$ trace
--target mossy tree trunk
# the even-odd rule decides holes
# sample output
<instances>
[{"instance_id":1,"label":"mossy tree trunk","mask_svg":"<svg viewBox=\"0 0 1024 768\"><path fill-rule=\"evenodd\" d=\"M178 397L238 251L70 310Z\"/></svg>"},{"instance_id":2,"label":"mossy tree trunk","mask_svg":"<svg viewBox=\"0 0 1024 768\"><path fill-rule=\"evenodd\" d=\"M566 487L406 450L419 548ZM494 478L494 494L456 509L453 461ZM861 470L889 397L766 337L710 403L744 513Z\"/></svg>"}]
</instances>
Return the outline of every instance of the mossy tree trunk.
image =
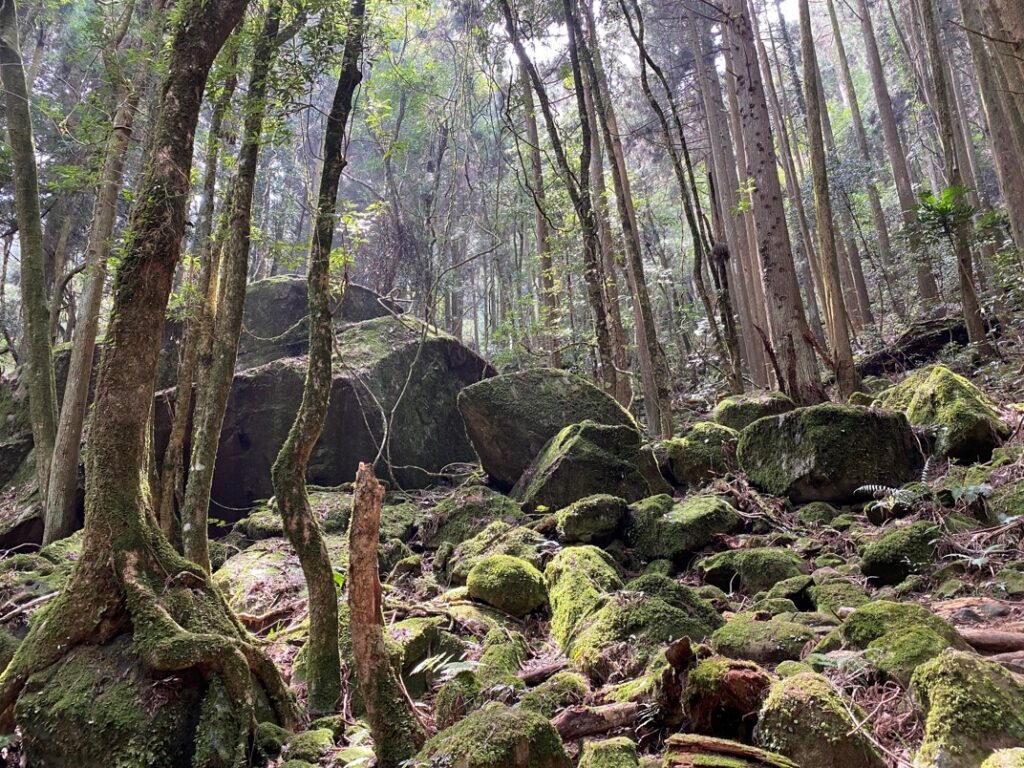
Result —
<instances>
[{"instance_id":1,"label":"mossy tree trunk","mask_svg":"<svg viewBox=\"0 0 1024 768\"><path fill-rule=\"evenodd\" d=\"M302 399L293 425L272 469L272 478L277 506L283 520L285 533L298 555L308 588L309 599L310 633L307 652L308 704L312 713L333 712L341 690L341 675L338 636L337 594L330 562L320 526L310 507L306 489L306 474L311 454L320 436L328 410L332 380L333 329L331 312L330 259L335 226L338 185L346 163L344 141L355 90L362 78L361 65L365 27L365 0L354 0L351 7L340 76L327 122L324 141L323 162L308 270L309 342L307 369Z\"/></svg>"},{"instance_id":2,"label":"mossy tree trunk","mask_svg":"<svg viewBox=\"0 0 1024 768\"><path fill-rule=\"evenodd\" d=\"M204 387L197 391L189 474L181 512L183 549L185 556L207 571L211 569L207 528L213 478L222 425L232 387L245 298L252 230L252 206L264 118L266 113L269 78L280 42L281 0L270 0L261 32L255 46L251 76L243 108L244 124L236 175L231 186L227 216L227 232L221 256L221 270L210 360Z\"/></svg>"},{"instance_id":3,"label":"mossy tree trunk","mask_svg":"<svg viewBox=\"0 0 1024 768\"><path fill-rule=\"evenodd\" d=\"M377 480L370 464L360 463L356 478L349 534L349 557L348 600L351 618L353 651L356 677L366 709L378 764L382 768L395 768L412 758L423 745L426 735L399 677L393 668L385 641L378 553L381 512L384 490Z\"/></svg>"},{"instance_id":4,"label":"mossy tree trunk","mask_svg":"<svg viewBox=\"0 0 1024 768\"><path fill-rule=\"evenodd\" d=\"M280 721L289 725L295 720L291 699L274 665L253 643L207 575L176 553L158 527L149 500L146 446L162 329L185 224L195 130L209 68L227 36L242 17L247 0L187 0L179 6L147 162L131 214L124 251L113 289L113 305L97 386L87 468L86 518L82 553L65 589L37 619L0 679L0 727L10 728L14 703L30 675L53 664L78 645L105 643L118 635L131 634L133 650L146 665L159 673L197 669L214 690L226 689L232 708L226 713L204 707L196 735L195 765L233 766L241 762L253 722L254 682L266 692Z\"/></svg>"},{"instance_id":5,"label":"mossy tree trunk","mask_svg":"<svg viewBox=\"0 0 1024 768\"><path fill-rule=\"evenodd\" d=\"M28 90L18 37L16 0L0 0L0 80L5 96L7 132L10 145L21 260L20 277L22 316L24 327L24 359L28 382L31 430L33 436L36 473L40 493L45 500L56 432L57 404L50 332L41 217L35 151Z\"/></svg>"},{"instance_id":6,"label":"mossy tree trunk","mask_svg":"<svg viewBox=\"0 0 1024 768\"><path fill-rule=\"evenodd\" d=\"M129 82L123 81L118 56L119 41L111 41L111 50L105 51L106 71L111 80L110 102L116 107L109 135L86 248L87 273L79 318L74 330L67 380L58 423L45 503L44 545L68 536L74 529L76 491L82 434L88 403L89 387L114 228L118 198L122 188L124 161L132 136L134 122L140 99L152 77L152 68L140 64ZM152 55L159 45L164 16L163 4L159 2L143 9L147 16L143 35L131 42L144 58Z\"/></svg>"}]
</instances>

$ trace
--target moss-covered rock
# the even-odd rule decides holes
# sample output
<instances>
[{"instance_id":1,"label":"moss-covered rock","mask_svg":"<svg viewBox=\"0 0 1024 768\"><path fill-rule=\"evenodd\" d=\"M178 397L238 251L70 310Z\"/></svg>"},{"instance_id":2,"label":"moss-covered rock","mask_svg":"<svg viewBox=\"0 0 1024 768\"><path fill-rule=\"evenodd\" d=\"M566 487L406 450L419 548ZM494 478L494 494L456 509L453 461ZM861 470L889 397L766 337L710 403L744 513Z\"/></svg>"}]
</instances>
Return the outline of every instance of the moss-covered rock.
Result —
<instances>
[{"instance_id":1,"label":"moss-covered rock","mask_svg":"<svg viewBox=\"0 0 1024 768\"><path fill-rule=\"evenodd\" d=\"M598 741L590 741L584 742L577 768L639 768L639 760L636 744L630 739L623 737L617 737Z\"/></svg>"},{"instance_id":2,"label":"moss-covered rock","mask_svg":"<svg viewBox=\"0 0 1024 768\"><path fill-rule=\"evenodd\" d=\"M783 580L802 575L806 567L799 555L791 550L772 547L754 547L723 552L703 559L697 563L698 572L705 581L724 590L736 590L751 594L769 589Z\"/></svg>"},{"instance_id":3,"label":"moss-covered rock","mask_svg":"<svg viewBox=\"0 0 1024 768\"><path fill-rule=\"evenodd\" d=\"M285 745L292 736L291 732L272 722L262 722L257 725L253 738L253 747L256 758L265 762L276 758L280 756Z\"/></svg>"},{"instance_id":4,"label":"moss-covered rock","mask_svg":"<svg viewBox=\"0 0 1024 768\"><path fill-rule=\"evenodd\" d=\"M834 650L841 642L856 650L864 650L869 661L882 673L904 684L908 683L914 670L921 664L933 658L947 648L964 649L968 647L955 628L920 605L877 600L858 608L846 618L835 634L825 638L815 650L820 651Z\"/></svg>"},{"instance_id":5,"label":"moss-covered rock","mask_svg":"<svg viewBox=\"0 0 1024 768\"><path fill-rule=\"evenodd\" d=\"M740 435L735 429L712 422L698 422L684 437L667 440L663 446L670 475L672 479L677 485L695 487L702 485L727 471L727 456L733 449Z\"/></svg>"},{"instance_id":6,"label":"moss-covered rock","mask_svg":"<svg viewBox=\"0 0 1024 768\"><path fill-rule=\"evenodd\" d=\"M809 590L809 597L816 610L826 613L837 613L842 608L857 608L869 602L870 598L865 590L854 582L841 578L832 578L814 585Z\"/></svg>"},{"instance_id":7,"label":"moss-covered rock","mask_svg":"<svg viewBox=\"0 0 1024 768\"><path fill-rule=\"evenodd\" d=\"M528 654L528 648L525 640L519 632L500 628L489 630L484 640L482 653L478 663L476 672L480 680L482 688L486 691L496 688L513 689L520 689L524 687L523 681L518 677L518 673Z\"/></svg>"},{"instance_id":8,"label":"moss-covered rock","mask_svg":"<svg viewBox=\"0 0 1024 768\"><path fill-rule=\"evenodd\" d=\"M579 500L559 510L556 515L558 533L561 540L567 543L604 544L615 538L627 513L627 504L625 500L608 494L596 494Z\"/></svg>"},{"instance_id":9,"label":"moss-covered rock","mask_svg":"<svg viewBox=\"0 0 1024 768\"><path fill-rule=\"evenodd\" d=\"M788 496L793 502L840 501L852 498L856 489L869 484L899 486L916 478L922 461L910 424L902 413L835 404L826 404L793 410L780 416L763 418L747 427L741 434L737 451L739 465L757 488L775 495Z\"/></svg>"},{"instance_id":10,"label":"moss-covered rock","mask_svg":"<svg viewBox=\"0 0 1024 768\"><path fill-rule=\"evenodd\" d=\"M461 670L438 690L435 700L435 718L437 726L441 729L447 728L463 718L470 711L478 705L482 689L481 683L477 675L468 670Z\"/></svg>"},{"instance_id":11,"label":"moss-covered rock","mask_svg":"<svg viewBox=\"0 0 1024 768\"><path fill-rule=\"evenodd\" d=\"M756 392L726 397L716 405L713 415L716 422L731 429L739 431L761 418L768 416L775 416L792 410L796 407L792 400L782 392L770 391L768 392Z\"/></svg>"},{"instance_id":12,"label":"moss-covered rock","mask_svg":"<svg viewBox=\"0 0 1024 768\"><path fill-rule=\"evenodd\" d=\"M760 621L750 614L742 613L734 616L723 626L716 630L711 638L711 643L716 652L725 656L753 661L762 664L776 664L786 660L799 659L805 645L815 637L813 631L805 626L776 615L765 621Z\"/></svg>"},{"instance_id":13,"label":"moss-covered rock","mask_svg":"<svg viewBox=\"0 0 1024 768\"><path fill-rule=\"evenodd\" d=\"M712 495L697 495L678 502L666 493L644 499L630 506L626 534L627 543L634 549L636 555L643 560L676 559L704 548L712 542L717 534L729 533L740 526L742 518L730 504L720 497Z\"/></svg>"},{"instance_id":14,"label":"moss-covered rock","mask_svg":"<svg viewBox=\"0 0 1024 768\"><path fill-rule=\"evenodd\" d=\"M805 505L798 511L797 516L800 522L809 526L816 526L829 524L839 516L840 512L833 506L825 502L818 501Z\"/></svg>"},{"instance_id":15,"label":"moss-covered rock","mask_svg":"<svg viewBox=\"0 0 1024 768\"><path fill-rule=\"evenodd\" d=\"M546 603L546 586L541 572L531 564L519 558L498 554L480 558L469 572L466 583L471 597L517 617L524 616Z\"/></svg>"},{"instance_id":16,"label":"moss-covered rock","mask_svg":"<svg viewBox=\"0 0 1024 768\"><path fill-rule=\"evenodd\" d=\"M670 489L661 476L652 452L641 444L640 434L634 426L601 424L593 421L585 421L564 428L550 440L521 475L511 493L528 510L546 509L557 510L588 496L601 493L612 494L630 502Z\"/></svg>"},{"instance_id":17,"label":"moss-covered rock","mask_svg":"<svg viewBox=\"0 0 1024 768\"><path fill-rule=\"evenodd\" d=\"M445 630L446 622L442 616L410 617L390 624L387 629L387 637L391 645L394 664L401 675L404 685L411 696L418 697L430 687L436 673L432 668L420 669L426 659L439 656L458 661L465 655L465 646L459 638ZM349 654L350 633L345 639L344 651Z\"/></svg>"},{"instance_id":18,"label":"moss-covered rock","mask_svg":"<svg viewBox=\"0 0 1024 768\"><path fill-rule=\"evenodd\" d=\"M563 648L569 646L582 621L606 602L610 593L622 588L623 584L613 560L604 551L592 546L579 546L562 549L546 567L544 573L547 582L552 616L551 629L556 642Z\"/></svg>"},{"instance_id":19,"label":"moss-covered rock","mask_svg":"<svg viewBox=\"0 0 1024 768\"><path fill-rule=\"evenodd\" d=\"M725 621L711 603L699 595L696 590L662 575L654 574L645 574L628 582L625 587L625 591L638 593L659 598L674 607L692 616L703 624L713 629L723 625Z\"/></svg>"},{"instance_id":20,"label":"moss-covered rock","mask_svg":"<svg viewBox=\"0 0 1024 768\"><path fill-rule=\"evenodd\" d=\"M940 365L915 370L900 383L877 396L874 405L904 412L912 424L933 427L938 430L936 447L937 453L967 462L985 461L990 457L994 448L1011 433L1000 418L991 399L967 379Z\"/></svg>"},{"instance_id":21,"label":"moss-covered rock","mask_svg":"<svg viewBox=\"0 0 1024 768\"><path fill-rule=\"evenodd\" d=\"M414 760L414 765L431 766L457 766L461 768L570 768L571 763L566 754L560 738L548 719L527 709L510 707L493 702L471 713L464 719L431 738Z\"/></svg>"},{"instance_id":22,"label":"moss-covered rock","mask_svg":"<svg viewBox=\"0 0 1024 768\"><path fill-rule=\"evenodd\" d=\"M798 765L819 768L885 768L886 764L874 745L864 724L868 717L853 701L844 701L824 676L813 673L804 673L783 679L773 684L761 710L757 730L757 740L761 746L792 758Z\"/></svg>"},{"instance_id":23,"label":"moss-covered rock","mask_svg":"<svg viewBox=\"0 0 1024 768\"><path fill-rule=\"evenodd\" d=\"M913 763L920 768L939 765L945 768L975 768L996 749L1024 746L1024 683L999 664L981 658L973 653L947 650L915 669L912 680L912 692L926 714L924 739Z\"/></svg>"},{"instance_id":24,"label":"moss-covered rock","mask_svg":"<svg viewBox=\"0 0 1024 768\"><path fill-rule=\"evenodd\" d=\"M927 521L919 521L909 525L898 527L886 533L880 538L866 547L862 553L860 567L862 572L877 584L897 584L913 574L922 572L936 560L936 546L935 541L939 534L937 526Z\"/></svg>"},{"instance_id":25,"label":"moss-covered rock","mask_svg":"<svg viewBox=\"0 0 1024 768\"><path fill-rule=\"evenodd\" d=\"M500 520L492 523L475 536L462 542L447 554L439 552L434 561L434 569L440 569L451 585L461 585L465 583L471 569L482 558L494 555L505 555L521 559L539 569L542 564L541 551L544 541L543 537L534 530L520 526L513 526Z\"/></svg>"},{"instance_id":26,"label":"moss-covered rock","mask_svg":"<svg viewBox=\"0 0 1024 768\"><path fill-rule=\"evenodd\" d=\"M1024 768L1024 748L999 750L994 753L982 764L980 768Z\"/></svg>"},{"instance_id":27,"label":"moss-covered rock","mask_svg":"<svg viewBox=\"0 0 1024 768\"><path fill-rule=\"evenodd\" d=\"M771 683L771 678L766 671L754 662L718 656L710 656L699 661L688 673L682 698L684 710L692 732L750 742L758 711Z\"/></svg>"},{"instance_id":28,"label":"moss-covered rock","mask_svg":"<svg viewBox=\"0 0 1024 768\"><path fill-rule=\"evenodd\" d=\"M327 727L305 731L294 735L289 741L285 750L286 756L291 759L317 763L328 751L334 747L335 739L333 731Z\"/></svg>"},{"instance_id":29,"label":"moss-covered rock","mask_svg":"<svg viewBox=\"0 0 1024 768\"><path fill-rule=\"evenodd\" d=\"M506 496L485 486L472 484L460 487L440 501L421 516L419 526L421 539L424 546L430 549L435 549L445 542L456 545L476 535L494 522L499 521L512 525L520 523L524 517L520 505Z\"/></svg>"},{"instance_id":30,"label":"moss-covered rock","mask_svg":"<svg viewBox=\"0 0 1024 768\"><path fill-rule=\"evenodd\" d=\"M182 755L192 754L194 734L204 683L194 674L152 675L131 651L126 637L106 646L80 646L69 651L60 662L30 677L15 707L15 719L22 733L24 751L39 768L64 768L73 755L73 765L82 768L132 768L143 765L158 768L179 766Z\"/></svg>"},{"instance_id":31,"label":"moss-covered rock","mask_svg":"<svg viewBox=\"0 0 1024 768\"><path fill-rule=\"evenodd\" d=\"M557 673L524 694L520 699L519 706L536 712L549 719L567 707L583 703L590 691L588 683L584 677L574 672L564 671Z\"/></svg>"},{"instance_id":32,"label":"moss-covered rock","mask_svg":"<svg viewBox=\"0 0 1024 768\"><path fill-rule=\"evenodd\" d=\"M603 424L636 427L633 417L611 397L581 377L554 369L534 369L495 377L466 388L460 393L458 405L471 440L485 470L494 484L506 490L511 489L530 464L552 438L567 426L588 420Z\"/></svg>"}]
</instances>

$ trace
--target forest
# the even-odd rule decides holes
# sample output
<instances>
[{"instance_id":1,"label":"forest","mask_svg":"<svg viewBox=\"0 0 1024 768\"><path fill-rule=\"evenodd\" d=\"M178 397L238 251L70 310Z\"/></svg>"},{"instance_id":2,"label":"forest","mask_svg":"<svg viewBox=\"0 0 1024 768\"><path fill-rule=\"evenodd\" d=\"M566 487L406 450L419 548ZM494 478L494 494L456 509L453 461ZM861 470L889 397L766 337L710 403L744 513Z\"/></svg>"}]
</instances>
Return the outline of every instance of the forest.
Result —
<instances>
[{"instance_id":1,"label":"forest","mask_svg":"<svg viewBox=\"0 0 1024 768\"><path fill-rule=\"evenodd\" d=\"M0 765L40 768L1024 768L1024 1L980 0L0 0Z\"/></svg>"}]
</instances>

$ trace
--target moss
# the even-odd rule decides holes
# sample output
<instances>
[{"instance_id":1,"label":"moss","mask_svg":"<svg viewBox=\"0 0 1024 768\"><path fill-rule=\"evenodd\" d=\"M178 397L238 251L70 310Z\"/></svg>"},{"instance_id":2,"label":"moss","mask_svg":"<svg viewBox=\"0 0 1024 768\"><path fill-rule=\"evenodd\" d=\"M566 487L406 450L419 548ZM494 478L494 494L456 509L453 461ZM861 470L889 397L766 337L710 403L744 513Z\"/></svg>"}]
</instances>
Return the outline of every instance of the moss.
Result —
<instances>
[{"instance_id":1,"label":"moss","mask_svg":"<svg viewBox=\"0 0 1024 768\"><path fill-rule=\"evenodd\" d=\"M737 614L711 636L711 643L717 653L735 658L746 659L764 664L775 664L785 660L799 659L804 647L814 636L813 631L807 627L777 616L765 621L759 621L749 614Z\"/></svg>"},{"instance_id":2,"label":"moss","mask_svg":"<svg viewBox=\"0 0 1024 768\"><path fill-rule=\"evenodd\" d=\"M827 613L837 613L840 608L857 608L869 602L870 598L863 588L851 581L839 578L834 578L812 586L809 590L809 597L816 610Z\"/></svg>"},{"instance_id":3,"label":"moss","mask_svg":"<svg viewBox=\"0 0 1024 768\"><path fill-rule=\"evenodd\" d=\"M291 738L286 747L286 754L289 759L303 760L315 763L334 747L335 739L332 729L322 728L307 731L297 734Z\"/></svg>"},{"instance_id":4,"label":"moss","mask_svg":"<svg viewBox=\"0 0 1024 768\"><path fill-rule=\"evenodd\" d=\"M1001 421L991 399L967 379L939 364L912 372L900 383L878 396L874 405L904 412L912 424L938 428L937 453L967 462L987 460L996 446L1010 434L1008 427Z\"/></svg>"},{"instance_id":5,"label":"moss","mask_svg":"<svg viewBox=\"0 0 1024 768\"><path fill-rule=\"evenodd\" d=\"M808 672L812 672L813 668L805 662L792 660L788 660L780 663L775 670L775 674L781 678L786 678Z\"/></svg>"},{"instance_id":6,"label":"moss","mask_svg":"<svg viewBox=\"0 0 1024 768\"><path fill-rule=\"evenodd\" d=\"M1024 768L1024 748L999 750L994 753L982 764L980 768Z\"/></svg>"},{"instance_id":7,"label":"moss","mask_svg":"<svg viewBox=\"0 0 1024 768\"><path fill-rule=\"evenodd\" d=\"M676 502L666 494L647 498L631 506L626 539L640 558L645 560L666 559L677 559L708 546L718 534L728 533L738 528L742 520L734 508L721 497L710 495L701 495L690 497L681 502Z\"/></svg>"},{"instance_id":8,"label":"moss","mask_svg":"<svg viewBox=\"0 0 1024 768\"><path fill-rule=\"evenodd\" d=\"M799 768L792 762L788 758L737 742L700 735L679 733L671 736L666 740L663 768Z\"/></svg>"},{"instance_id":9,"label":"moss","mask_svg":"<svg viewBox=\"0 0 1024 768\"><path fill-rule=\"evenodd\" d=\"M479 485L468 485L459 488L434 506L421 517L419 528L423 545L429 549L436 549L445 542L455 546L475 536L497 520L513 526L523 519L522 509L515 501L485 486Z\"/></svg>"},{"instance_id":10,"label":"moss","mask_svg":"<svg viewBox=\"0 0 1024 768\"><path fill-rule=\"evenodd\" d=\"M698 572L705 581L726 590L738 590L751 594L766 590L783 580L803 575L804 563L798 554L788 549L766 547L764 548L748 548L723 552L703 559L697 565Z\"/></svg>"},{"instance_id":11,"label":"moss","mask_svg":"<svg viewBox=\"0 0 1024 768\"><path fill-rule=\"evenodd\" d=\"M825 502L818 501L805 505L798 511L797 516L801 523L805 525L812 526L823 525L831 523L841 513L836 508Z\"/></svg>"},{"instance_id":12,"label":"moss","mask_svg":"<svg viewBox=\"0 0 1024 768\"><path fill-rule=\"evenodd\" d=\"M795 603L790 598L774 598L768 597L756 601L750 606L749 610L756 613L765 612L774 615L772 616L786 613L796 613L798 609Z\"/></svg>"},{"instance_id":13,"label":"moss","mask_svg":"<svg viewBox=\"0 0 1024 768\"><path fill-rule=\"evenodd\" d=\"M518 706L537 712L547 718L551 718L566 707L583 703L589 693L589 686L585 678L575 672L563 671L557 673L523 695Z\"/></svg>"},{"instance_id":14,"label":"moss","mask_svg":"<svg viewBox=\"0 0 1024 768\"><path fill-rule=\"evenodd\" d=\"M881 672L906 684L915 668L947 648L967 648L966 644L953 627L920 605L877 600L859 607L845 619L839 631L824 640L815 648L816 653L833 650L837 640L842 641L857 650L865 650L870 661Z\"/></svg>"},{"instance_id":15,"label":"moss","mask_svg":"<svg viewBox=\"0 0 1024 768\"><path fill-rule=\"evenodd\" d=\"M720 622L716 614L714 624L707 621L712 609L695 598L689 610L681 609L659 597L628 591L611 594L601 607L583 619L577 631L563 649L572 661L595 680L603 681L633 676L641 672L655 659L667 644L683 636L699 642L709 635Z\"/></svg>"},{"instance_id":16,"label":"moss","mask_svg":"<svg viewBox=\"0 0 1024 768\"><path fill-rule=\"evenodd\" d=\"M724 621L714 607L693 589L667 577L653 574L645 574L627 583L625 587L626 591L636 592L662 599L670 605L686 613L713 629L723 625Z\"/></svg>"},{"instance_id":17,"label":"moss","mask_svg":"<svg viewBox=\"0 0 1024 768\"><path fill-rule=\"evenodd\" d=\"M551 630L556 642L564 649L570 645L580 623L589 615L597 610L607 601L609 593L623 586L614 563L602 550L592 546L579 546L564 549L557 554L546 567L544 573L548 586L552 617Z\"/></svg>"},{"instance_id":18,"label":"moss","mask_svg":"<svg viewBox=\"0 0 1024 768\"><path fill-rule=\"evenodd\" d=\"M787 598L801 603L805 602L808 590L813 585L813 580L810 576L804 575L799 575L780 581L773 585L767 592L767 597L772 598Z\"/></svg>"},{"instance_id":19,"label":"moss","mask_svg":"<svg viewBox=\"0 0 1024 768\"><path fill-rule=\"evenodd\" d=\"M456 765L460 768L506 768L511 765L520 768L568 768L571 764L566 754L560 738L548 719L527 709L509 707L499 703L490 703L430 739L414 760L414 765L447 766Z\"/></svg>"},{"instance_id":20,"label":"moss","mask_svg":"<svg viewBox=\"0 0 1024 768\"><path fill-rule=\"evenodd\" d=\"M543 537L532 529L520 526L513 526L503 521L495 521L473 537L461 543L448 555L443 557L440 551L434 561L435 570L439 567L451 585L463 585L472 567L483 557L494 555L507 555L526 561L536 568L541 568L541 548L544 542Z\"/></svg>"},{"instance_id":21,"label":"moss","mask_svg":"<svg viewBox=\"0 0 1024 768\"><path fill-rule=\"evenodd\" d=\"M1014 599L1019 599L1024 597L1024 572L1009 568L1005 568L996 574L992 581L992 592L999 596Z\"/></svg>"},{"instance_id":22,"label":"moss","mask_svg":"<svg viewBox=\"0 0 1024 768\"><path fill-rule=\"evenodd\" d=\"M741 430L760 418L777 415L793 410L796 406L790 398L783 393L772 391L730 396L723 399L716 405L713 415L716 422L734 430Z\"/></svg>"},{"instance_id":23,"label":"moss","mask_svg":"<svg viewBox=\"0 0 1024 768\"><path fill-rule=\"evenodd\" d=\"M930 661L918 667L912 678L912 692L926 714L924 739L915 758L915 765L941 765L950 768L974 768L995 749L1018 746L1024 742L1024 683L997 663L985 660L972 653L946 650Z\"/></svg>"},{"instance_id":24,"label":"moss","mask_svg":"<svg viewBox=\"0 0 1024 768\"><path fill-rule=\"evenodd\" d=\"M671 576L675 570L675 565L669 560L664 558L651 561L644 568L644 574L651 575Z\"/></svg>"},{"instance_id":25,"label":"moss","mask_svg":"<svg viewBox=\"0 0 1024 768\"><path fill-rule=\"evenodd\" d=\"M558 534L562 541L569 543L604 543L614 539L628 510L626 500L607 494L597 494L582 499L558 511L556 515Z\"/></svg>"},{"instance_id":26,"label":"moss","mask_svg":"<svg viewBox=\"0 0 1024 768\"><path fill-rule=\"evenodd\" d=\"M253 746L256 757L264 761L268 761L276 758L280 755L285 744L293 736L288 730L270 722L263 722L258 724L254 733Z\"/></svg>"},{"instance_id":27,"label":"moss","mask_svg":"<svg viewBox=\"0 0 1024 768\"><path fill-rule=\"evenodd\" d=\"M912 574L919 573L933 563L936 557L935 541L939 534L937 526L925 521L919 521L906 526L899 527L886 533L880 538L865 548L861 557L861 571L877 584L897 584Z\"/></svg>"},{"instance_id":28,"label":"moss","mask_svg":"<svg viewBox=\"0 0 1024 768\"><path fill-rule=\"evenodd\" d=\"M604 425L588 420L563 428L542 450L522 475L511 493L528 510L557 510L593 494L611 494L632 502L658 492L670 490L661 476L651 450L642 446L639 432L634 427Z\"/></svg>"},{"instance_id":29,"label":"moss","mask_svg":"<svg viewBox=\"0 0 1024 768\"><path fill-rule=\"evenodd\" d=\"M432 669L416 671L423 661L431 657L440 656L446 657L450 660L461 660L465 654L465 648L461 640L443 629L446 625L445 618L437 616L407 618L390 625L387 630L387 637L392 646L395 667L400 671L405 686L411 696L418 697L428 689L435 673Z\"/></svg>"},{"instance_id":30,"label":"moss","mask_svg":"<svg viewBox=\"0 0 1024 768\"><path fill-rule=\"evenodd\" d=\"M871 484L897 486L916 478L922 462L918 446L906 417L902 413L834 404L827 404L797 409L779 416L760 419L743 430L737 448L739 465L755 487L777 496L787 496L795 503L818 501L834 502L852 499L857 488Z\"/></svg>"},{"instance_id":31,"label":"moss","mask_svg":"<svg viewBox=\"0 0 1024 768\"><path fill-rule=\"evenodd\" d=\"M469 572L467 579L469 595L511 615L521 617L537 609L546 602L546 589L542 574L531 564L518 558L505 555L489 555L478 560Z\"/></svg>"},{"instance_id":32,"label":"moss","mask_svg":"<svg viewBox=\"0 0 1024 768\"><path fill-rule=\"evenodd\" d=\"M463 718L469 711L479 704L482 687L479 678L472 671L464 670L459 672L439 689L435 699L435 720L438 727L442 729L447 728Z\"/></svg>"},{"instance_id":33,"label":"moss","mask_svg":"<svg viewBox=\"0 0 1024 768\"><path fill-rule=\"evenodd\" d=\"M639 761L636 744L630 739L623 737L618 737L597 741L588 741L584 743L578 764L578 768L639 768Z\"/></svg>"},{"instance_id":34,"label":"moss","mask_svg":"<svg viewBox=\"0 0 1024 768\"><path fill-rule=\"evenodd\" d=\"M876 749L869 734L859 727L868 718L853 701L844 701L825 678L815 673L803 673L782 679L772 686L760 712L758 724L758 741L761 746L787 756L800 765L818 768L885 768L886 764Z\"/></svg>"},{"instance_id":35,"label":"moss","mask_svg":"<svg viewBox=\"0 0 1024 768\"><path fill-rule=\"evenodd\" d=\"M486 636L483 645L483 652L479 660L476 672L485 690L500 686L515 689L523 688L524 684L517 674L528 655L528 648L525 640L520 633L501 629L491 629Z\"/></svg>"},{"instance_id":36,"label":"moss","mask_svg":"<svg viewBox=\"0 0 1024 768\"><path fill-rule=\"evenodd\" d=\"M348 724L343 715L337 714L318 718L310 723L309 730L327 729L332 731L336 742L342 741L346 736L346 732L348 728Z\"/></svg>"},{"instance_id":37,"label":"moss","mask_svg":"<svg viewBox=\"0 0 1024 768\"><path fill-rule=\"evenodd\" d=\"M727 456L733 450L740 434L735 429L712 422L699 422L682 438L667 440L664 445L669 470L673 479L678 485L696 487L701 485L726 472L728 468Z\"/></svg>"}]
</instances>

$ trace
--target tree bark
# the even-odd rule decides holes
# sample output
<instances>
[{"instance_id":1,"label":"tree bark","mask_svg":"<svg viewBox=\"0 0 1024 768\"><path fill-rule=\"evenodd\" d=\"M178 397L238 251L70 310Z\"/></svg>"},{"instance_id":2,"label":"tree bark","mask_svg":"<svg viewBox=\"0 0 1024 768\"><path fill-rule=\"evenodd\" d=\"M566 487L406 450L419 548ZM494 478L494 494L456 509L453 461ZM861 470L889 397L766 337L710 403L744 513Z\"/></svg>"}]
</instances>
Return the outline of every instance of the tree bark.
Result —
<instances>
[{"instance_id":1,"label":"tree bark","mask_svg":"<svg viewBox=\"0 0 1024 768\"><path fill-rule=\"evenodd\" d=\"M371 464L360 463L356 477L349 537L348 603L350 611L355 672L373 738L377 764L383 768L396 768L414 757L425 741L426 734L400 679L391 665L391 658L385 643L378 555L381 508L385 491L375 477Z\"/></svg>"},{"instance_id":2,"label":"tree bark","mask_svg":"<svg viewBox=\"0 0 1024 768\"><path fill-rule=\"evenodd\" d=\"M811 336L801 303L783 205L764 87L758 66L752 30L743 0L729 0L729 34L744 141L747 148L750 173L756 187L753 194L753 209L758 249L764 277L772 345L781 369L782 387L796 402L803 404L820 403L826 399L819 376Z\"/></svg>"},{"instance_id":3,"label":"tree bark","mask_svg":"<svg viewBox=\"0 0 1024 768\"><path fill-rule=\"evenodd\" d=\"M808 0L800 0L799 7L804 76L808 142L809 146L819 245L825 291L824 296L831 355L840 399L844 401L859 388L859 378L854 365L848 321L843 301L833 216L822 127L822 111L824 107L818 85L817 61Z\"/></svg>"},{"instance_id":4,"label":"tree bark","mask_svg":"<svg viewBox=\"0 0 1024 768\"><path fill-rule=\"evenodd\" d=\"M0 0L0 82L5 94L6 118L14 180L13 188L21 257L20 280L25 352L22 356L27 374L31 428L33 439L36 475L40 497L45 501L56 434L57 404L50 331L38 182L29 95L19 45L16 0Z\"/></svg>"},{"instance_id":5,"label":"tree bark","mask_svg":"<svg viewBox=\"0 0 1024 768\"><path fill-rule=\"evenodd\" d=\"M309 590L310 637L307 648L308 705L313 714L333 712L341 691L337 599L329 557L319 524L310 507L306 489L306 474L310 457L322 431L328 408L332 383L333 331L331 309L330 261L336 218L338 186L346 162L344 140L355 91L362 78L361 65L366 23L364 0L354 0L351 7L340 74L325 132L322 170L308 272L309 338L308 364L302 399L292 427L272 469L272 479L278 509L283 519L285 533L298 555Z\"/></svg>"},{"instance_id":6,"label":"tree bark","mask_svg":"<svg viewBox=\"0 0 1024 768\"><path fill-rule=\"evenodd\" d=\"M147 437L164 318L185 228L194 135L206 79L217 52L245 11L246 0L186 0L178 10L146 168L136 197L114 286L113 307L100 366L87 466L87 495L83 551L65 588L31 630L0 678L0 726L9 727L13 706L28 677L60 660L69 650L83 644L102 644L121 634L130 634L133 651L149 669L166 673L196 669L209 683L210 691L224 693L231 709L213 714L213 707L203 707L196 735L195 763L228 768L242 762L254 720L254 685L264 688L280 722L289 727L296 721L292 702L275 666L251 641L208 576L176 553L157 527L149 500L147 477Z\"/></svg>"},{"instance_id":7,"label":"tree bark","mask_svg":"<svg viewBox=\"0 0 1024 768\"><path fill-rule=\"evenodd\" d=\"M186 557L206 570L210 570L207 526L212 484L222 425L232 385L243 311L251 241L253 199L270 75L278 46L281 10L281 0L270 0L262 29L254 51L251 77L243 109L244 119L243 136L235 178L231 186L227 216L227 236L222 246L220 282L210 361L204 388L197 391L189 474L181 513L183 551Z\"/></svg>"}]
</instances>

